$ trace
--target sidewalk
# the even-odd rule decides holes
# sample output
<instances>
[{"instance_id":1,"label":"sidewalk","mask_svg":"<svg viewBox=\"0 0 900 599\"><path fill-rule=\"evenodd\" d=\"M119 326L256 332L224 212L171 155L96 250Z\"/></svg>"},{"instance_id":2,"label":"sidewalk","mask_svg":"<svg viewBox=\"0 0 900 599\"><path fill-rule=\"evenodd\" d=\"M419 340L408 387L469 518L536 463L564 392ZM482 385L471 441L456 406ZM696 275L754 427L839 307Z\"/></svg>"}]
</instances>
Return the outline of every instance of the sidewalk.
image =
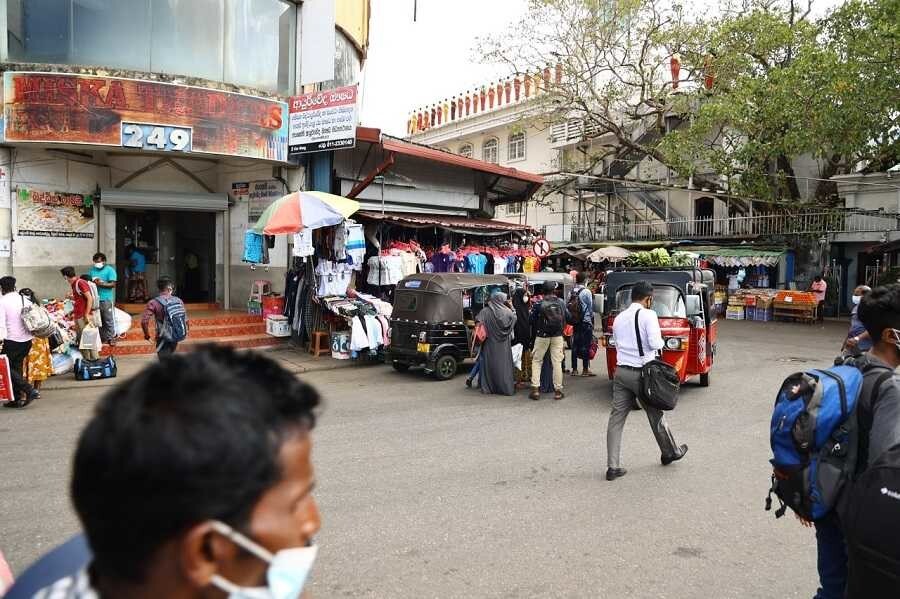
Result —
<instances>
[{"instance_id":1,"label":"sidewalk","mask_svg":"<svg viewBox=\"0 0 900 599\"><path fill-rule=\"evenodd\" d=\"M280 363L285 368L294 374L303 374L311 372L332 370L357 366L366 366L371 362L361 362L350 360L336 360L328 356L316 358L305 351L288 345L275 348L258 350ZM42 390L84 389L94 387L106 387L114 385L122 380L127 379L139 372L145 365L157 359L156 355L142 355L117 357L117 378L87 381L79 381L74 379L72 373L52 377L43 383Z\"/></svg>"}]
</instances>

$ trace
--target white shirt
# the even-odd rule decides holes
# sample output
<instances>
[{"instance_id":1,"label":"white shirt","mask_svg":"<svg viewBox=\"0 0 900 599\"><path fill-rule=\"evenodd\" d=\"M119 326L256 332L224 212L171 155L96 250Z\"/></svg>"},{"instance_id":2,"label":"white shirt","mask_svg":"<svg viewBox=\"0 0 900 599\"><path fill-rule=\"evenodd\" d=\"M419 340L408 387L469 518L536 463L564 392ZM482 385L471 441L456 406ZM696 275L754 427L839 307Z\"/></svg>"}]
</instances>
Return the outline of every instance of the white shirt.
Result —
<instances>
[{"instance_id":1,"label":"white shirt","mask_svg":"<svg viewBox=\"0 0 900 599\"><path fill-rule=\"evenodd\" d=\"M633 303L615 318L613 325L613 335L616 344L617 360L617 365L640 367L654 359L656 351L663 348L664 344L656 312L637 303ZM635 330L635 314L636 310L640 310L638 321L644 353L644 357L640 357Z\"/></svg>"},{"instance_id":2,"label":"white shirt","mask_svg":"<svg viewBox=\"0 0 900 599\"><path fill-rule=\"evenodd\" d=\"M31 341L33 337L26 328L21 314L24 306L32 304L29 300L15 291L4 294L0 299L0 340L8 340L16 342L24 342Z\"/></svg>"}]
</instances>

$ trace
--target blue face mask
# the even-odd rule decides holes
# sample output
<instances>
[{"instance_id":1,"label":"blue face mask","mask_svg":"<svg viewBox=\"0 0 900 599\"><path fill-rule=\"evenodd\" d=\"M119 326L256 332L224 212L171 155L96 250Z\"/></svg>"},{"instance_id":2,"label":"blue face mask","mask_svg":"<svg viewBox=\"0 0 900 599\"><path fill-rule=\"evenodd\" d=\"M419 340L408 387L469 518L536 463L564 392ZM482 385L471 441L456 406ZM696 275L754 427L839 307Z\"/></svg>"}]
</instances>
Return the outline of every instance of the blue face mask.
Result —
<instances>
[{"instance_id":1,"label":"blue face mask","mask_svg":"<svg viewBox=\"0 0 900 599\"><path fill-rule=\"evenodd\" d=\"M213 576L211 581L213 585L228 594L229 599L295 599L299 598L310 572L317 553L318 547L314 545L281 550L274 554L222 522L212 521L213 528L253 555L268 563L267 578L268 585L263 587L241 587L217 575Z\"/></svg>"}]
</instances>

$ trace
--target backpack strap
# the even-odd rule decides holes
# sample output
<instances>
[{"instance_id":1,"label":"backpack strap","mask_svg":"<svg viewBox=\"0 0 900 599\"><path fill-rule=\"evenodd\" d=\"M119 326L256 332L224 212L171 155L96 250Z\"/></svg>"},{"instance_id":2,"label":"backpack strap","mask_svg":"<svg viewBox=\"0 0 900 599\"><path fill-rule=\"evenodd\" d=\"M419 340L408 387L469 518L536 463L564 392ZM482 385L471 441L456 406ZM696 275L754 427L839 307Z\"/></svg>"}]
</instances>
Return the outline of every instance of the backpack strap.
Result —
<instances>
[{"instance_id":1,"label":"backpack strap","mask_svg":"<svg viewBox=\"0 0 900 599\"><path fill-rule=\"evenodd\" d=\"M873 409L878 400L880 390L883 384L893 377L894 375L893 371L887 371L880 376L876 381L872 389L871 395L872 399L872 407Z\"/></svg>"},{"instance_id":2,"label":"backpack strap","mask_svg":"<svg viewBox=\"0 0 900 599\"><path fill-rule=\"evenodd\" d=\"M635 333L640 357L644 357L644 353L640 331L639 324L640 307L635 314Z\"/></svg>"}]
</instances>

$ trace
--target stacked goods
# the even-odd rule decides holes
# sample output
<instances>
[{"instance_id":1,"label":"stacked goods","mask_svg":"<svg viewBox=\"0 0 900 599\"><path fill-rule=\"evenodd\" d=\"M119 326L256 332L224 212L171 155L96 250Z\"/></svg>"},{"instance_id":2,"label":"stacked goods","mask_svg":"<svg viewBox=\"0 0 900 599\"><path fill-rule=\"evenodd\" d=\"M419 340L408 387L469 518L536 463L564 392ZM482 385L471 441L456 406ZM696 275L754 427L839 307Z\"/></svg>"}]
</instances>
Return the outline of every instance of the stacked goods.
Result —
<instances>
[{"instance_id":1,"label":"stacked goods","mask_svg":"<svg viewBox=\"0 0 900 599\"><path fill-rule=\"evenodd\" d=\"M734 294L728 298L728 303L726 311L726 320L745 320L745 307L743 294Z\"/></svg>"},{"instance_id":2,"label":"stacked goods","mask_svg":"<svg viewBox=\"0 0 900 599\"><path fill-rule=\"evenodd\" d=\"M727 293L724 291L720 291L717 289L714 294L714 310L717 315L721 315L725 313L725 309L727 304Z\"/></svg>"},{"instance_id":3,"label":"stacked goods","mask_svg":"<svg viewBox=\"0 0 900 599\"><path fill-rule=\"evenodd\" d=\"M778 318L789 319L813 322L816 318L817 302L814 294L806 292L783 290L777 293L773 302L773 317Z\"/></svg>"},{"instance_id":4,"label":"stacked goods","mask_svg":"<svg viewBox=\"0 0 900 599\"><path fill-rule=\"evenodd\" d=\"M753 320L757 321L766 322L771 321L773 317L773 305L774 297L770 295L765 296L758 296L756 302L756 306Z\"/></svg>"}]
</instances>

